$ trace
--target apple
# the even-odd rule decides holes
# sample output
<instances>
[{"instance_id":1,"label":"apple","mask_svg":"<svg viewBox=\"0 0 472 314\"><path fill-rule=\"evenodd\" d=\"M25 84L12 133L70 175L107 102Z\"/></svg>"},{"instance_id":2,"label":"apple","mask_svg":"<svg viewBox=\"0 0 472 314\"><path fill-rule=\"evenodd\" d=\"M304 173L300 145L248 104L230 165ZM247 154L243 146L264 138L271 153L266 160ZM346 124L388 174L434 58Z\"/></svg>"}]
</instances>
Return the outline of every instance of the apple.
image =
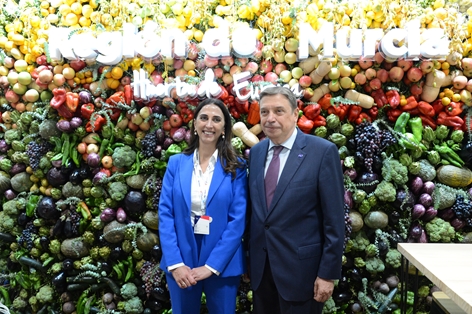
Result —
<instances>
[{"instance_id":1,"label":"apple","mask_svg":"<svg viewBox=\"0 0 472 314\"><path fill-rule=\"evenodd\" d=\"M367 79L367 80L371 80L377 77L377 73L375 69L371 68L369 68L365 70L365 75Z\"/></svg>"},{"instance_id":2,"label":"apple","mask_svg":"<svg viewBox=\"0 0 472 314\"><path fill-rule=\"evenodd\" d=\"M264 79L266 82L270 82L274 84L276 84L278 79L278 75L276 73L272 72L269 72L265 74Z\"/></svg>"},{"instance_id":3,"label":"apple","mask_svg":"<svg viewBox=\"0 0 472 314\"><path fill-rule=\"evenodd\" d=\"M346 76L347 77L342 77L339 81L342 88L345 89L350 89L351 87L352 82L351 78Z\"/></svg>"},{"instance_id":4,"label":"apple","mask_svg":"<svg viewBox=\"0 0 472 314\"><path fill-rule=\"evenodd\" d=\"M247 58L237 58L237 60L239 63L241 67L245 67L249 61L249 59Z\"/></svg>"},{"instance_id":5,"label":"apple","mask_svg":"<svg viewBox=\"0 0 472 314\"><path fill-rule=\"evenodd\" d=\"M251 80L253 82L259 82L264 81L264 76L260 75L261 74L257 74L253 76Z\"/></svg>"},{"instance_id":6,"label":"apple","mask_svg":"<svg viewBox=\"0 0 472 314\"><path fill-rule=\"evenodd\" d=\"M75 72L77 72L81 70L86 67L86 62L80 59L75 59L77 60L73 60L69 63L71 68L74 69Z\"/></svg>"},{"instance_id":7,"label":"apple","mask_svg":"<svg viewBox=\"0 0 472 314\"><path fill-rule=\"evenodd\" d=\"M282 51L276 51L274 54L274 58L275 62L280 63L284 62L285 60L285 50L280 50Z\"/></svg>"},{"instance_id":8,"label":"apple","mask_svg":"<svg viewBox=\"0 0 472 314\"><path fill-rule=\"evenodd\" d=\"M364 73L365 72L361 72L357 74L356 75L354 78L354 82L359 85L363 85L365 84L367 79Z\"/></svg>"},{"instance_id":9,"label":"apple","mask_svg":"<svg viewBox=\"0 0 472 314\"><path fill-rule=\"evenodd\" d=\"M18 75L18 82L21 84L26 86L30 84L32 80L32 79L31 75L27 72L20 72Z\"/></svg>"},{"instance_id":10,"label":"apple","mask_svg":"<svg viewBox=\"0 0 472 314\"><path fill-rule=\"evenodd\" d=\"M261 73L267 73L272 71L273 67L272 63L271 63L270 59L265 59L260 62L260 64L259 68Z\"/></svg>"},{"instance_id":11,"label":"apple","mask_svg":"<svg viewBox=\"0 0 472 314\"><path fill-rule=\"evenodd\" d=\"M283 63L278 63L275 67L275 69L274 70L277 75L280 75L281 72L285 70L287 70L287 66Z\"/></svg>"},{"instance_id":12,"label":"apple","mask_svg":"<svg viewBox=\"0 0 472 314\"><path fill-rule=\"evenodd\" d=\"M280 78L284 83L288 83L292 78L292 76L291 71L287 70L282 70L284 71L280 72L279 76Z\"/></svg>"},{"instance_id":13,"label":"apple","mask_svg":"<svg viewBox=\"0 0 472 314\"><path fill-rule=\"evenodd\" d=\"M399 82L403 79L404 73L403 69L401 67L395 66L390 69L389 74L390 79L394 82Z\"/></svg>"},{"instance_id":14,"label":"apple","mask_svg":"<svg viewBox=\"0 0 472 314\"><path fill-rule=\"evenodd\" d=\"M209 55L205 55L203 61L205 65L206 66L212 68L218 65L219 60L216 58L210 57Z\"/></svg>"},{"instance_id":15,"label":"apple","mask_svg":"<svg viewBox=\"0 0 472 314\"><path fill-rule=\"evenodd\" d=\"M372 61L366 59L365 57L361 56L359 59L358 63L361 68L363 69L367 69L371 67L372 67L373 63Z\"/></svg>"},{"instance_id":16,"label":"apple","mask_svg":"<svg viewBox=\"0 0 472 314\"><path fill-rule=\"evenodd\" d=\"M307 100L311 99L314 95L314 92L312 88L308 87L303 90L303 98ZM310 79L311 81L311 78Z\"/></svg>"},{"instance_id":17,"label":"apple","mask_svg":"<svg viewBox=\"0 0 472 314\"><path fill-rule=\"evenodd\" d=\"M416 84L412 84L410 87L410 92L413 96L417 96L421 95L422 91L423 91L422 84L418 84L418 83Z\"/></svg>"},{"instance_id":18,"label":"apple","mask_svg":"<svg viewBox=\"0 0 472 314\"><path fill-rule=\"evenodd\" d=\"M162 73L156 70L154 70L151 74L151 79L153 84L156 86L159 84L161 84L165 81L164 80L162 76Z\"/></svg>"},{"instance_id":19,"label":"apple","mask_svg":"<svg viewBox=\"0 0 472 314\"><path fill-rule=\"evenodd\" d=\"M285 41L285 50L289 52L293 52L297 51L299 45L299 41L296 39L292 37Z\"/></svg>"},{"instance_id":20,"label":"apple","mask_svg":"<svg viewBox=\"0 0 472 314\"><path fill-rule=\"evenodd\" d=\"M169 121L172 128L177 128L181 126L183 122L182 117L178 114L175 113L170 116Z\"/></svg>"},{"instance_id":21,"label":"apple","mask_svg":"<svg viewBox=\"0 0 472 314\"><path fill-rule=\"evenodd\" d=\"M25 60L17 60L16 62L15 60L14 67L17 72L19 72L26 71L28 64Z\"/></svg>"},{"instance_id":22,"label":"apple","mask_svg":"<svg viewBox=\"0 0 472 314\"><path fill-rule=\"evenodd\" d=\"M229 73L224 73L223 77L222 78L223 81L225 85L228 85L232 83L233 81L233 76Z\"/></svg>"},{"instance_id":23,"label":"apple","mask_svg":"<svg viewBox=\"0 0 472 314\"><path fill-rule=\"evenodd\" d=\"M397 66L401 68L405 72L409 70L413 65L413 61L409 60L401 59L397 61Z\"/></svg>"},{"instance_id":24,"label":"apple","mask_svg":"<svg viewBox=\"0 0 472 314\"><path fill-rule=\"evenodd\" d=\"M304 73L303 74L303 70L299 67L294 67L291 72L293 77L293 78L298 79L302 77Z\"/></svg>"},{"instance_id":25,"label":"apple","mask_svg":"<svg viewBox=\"0 0 472 314\"><path fill-rule=\"evenodd\" d=\"M16 94L13 90L9 89L5 94L5 97L8 103L16 103L18 102L20 98L18 94Z\"/></svg>"},{"instance_id":26,"label":"apple","mask_svg":"<svg viewBox=\"0 0 472 314\"><path fill-rule=\"evenodd\" d=\"M297 58L296 53L292 52L288 52L285 54L284 61L288 64L294 64L297 60Z\"/></svg>"},{"instance_id":27,"label":"apple","mask_svg":"<svg viewBox=\"0 0 472 314\"><path fill-rule=\"evenodd\" d=\"M343 65L341 65L339 69L340 73L341 78L342 77L346 77L351 75L351 70L352 70L350 66L345 64Z\"/></svg>"},{"instance_id":28,"label":"apple","mask_svg":"<svg viewBox=\"0 0 472 314\"><path fill-rule=\"evenodd\" d=\"M24 95L24 97L25 101L30 102L36 102L39 98L39 94L37 90L33 89L29 89Z\"/></svg>"},{"instance_id":29,"label":"apple","mask_svg":"<svg viewBox=\"0 0 472 314\"><path fill-rule=\"evenodd\" d=\"M177 69L175 70L182 68L184 63L185 62L181 59L174 59L173 65L174 69Z\"/></svg>"},{"instance_id":30,"label":"apple","mask_svg":"<svg viewBox=\"0 0 472 314\"><path fill-rule=\"evenodd\" d=\"M222 78L224 73L223 69L221 68L215 68L214 70L214 74L216 78Z\"/></svg>"},{"instance_id":31,"label":"apple","mask_svg":"<svg viewBox=\"0 0 472 314\"><path fill-rule=\"evenodd\" d=\"M244 71L248 71L252 74L253 74L258 70L259 66L256 62L250 61L252 62L248 62L246 66L244 67Z\"/></svg>"},{"instance_id":32,"label":"apple","mask_svg":"<svg viewBox=\"0 0 472 314\"><path fill-rule=\"evenodd\" d=\"M378 69L376 75L377 73L377 77L382 83L386 83L389 78L389 75L387 70L383 69Z\"/></svg>"},{"instance_id":33,"label":"apple","mask_svg":"<svg viewBox=\"0 0 472 314\"><path fill-rule=\"evenodd\" d=\"M131 117L131 121L129 122L131 122L136 125L137 125L141 124L144 120L142 116L138 113L133 113Z\"/></svg>"},{"instance_id":34,"label":"apple","mask_svg":"<svg viewBox=\"0 0 472 314\"><path fill-rule=\"evenodd\" d=\"M2 65L1 67L0 65L0 76L7 76L9 72L9 69L6 67Z\"/></svg>"},{"instance_id":35,"label":"apple","mask_svg":"<svg viewBox=\"0 0 472 314\"><path fill-rule=\"evenodd\" d=\"M372 90L376 90L380 89L382 85L381 81L377 78L372 79L369 83L369 88L370 86Z\"/></svg>"},{"instance_id":36,"label":"apple","mask_svg":"<svg viewBox=\"0 0 472 314\"><path fill-rule=\"evenodd\" d=\"M461 90L465 88L467 84L468 80L467 77L466 77L462 75L459 75L453 78L453 85L455 89Z\"/></svg>"},{"instance_id":37,"label":"apple","mask_svg":"<svg viewBox=\"0 0 472 314\"><path fill-rule=\"evenodd\" d=\"M374 60L377 65L379 65L385 60L382 54L383 53L377 52L376 52L374 56Z\"/></svg>"},{"instance_id":38,"label":"apple","mask_svg":"<svg viewBox=\"0 0 472 314\"><path fill-rule=\"evenodd\" d=\"M423 75L423 73L421 69L416 67L412 67L408 70L407 74L407 78L412 82L417 82L422 79Z\"/></svg>"},{"instance_id":39,"label":"apple","mask_svg":"<svg viewBox=\"0 0 472 314\"><path fill-rule=\"evenodd\" d=\"M302 88L306 88L310 86L312 84L312 80L310 76L306 75L304 75L299 78L299 83Z\"/></svg>"},{"instance_id":40,"label":"apple","mask_svg":"<svg viewBox=\"0 0 472 314\"><path fill-rule=\"evenodd\" d=\"M430 73L434 68L434 63L432 61L428 60L422 60L420 64L420 68L424 74Z\"/></svg>"},{"instance_id":41,"label":"apple","mask_svg":"<svg viewBox=\"0 0 472 314\"><path fill-rule=\"evenodd\" d=\"M7 76L7 79L10 84L11 85L12 85L18 82L18 76L19 76L17 72L13 71L10 71Z\"/></svg>"}]
</instances>

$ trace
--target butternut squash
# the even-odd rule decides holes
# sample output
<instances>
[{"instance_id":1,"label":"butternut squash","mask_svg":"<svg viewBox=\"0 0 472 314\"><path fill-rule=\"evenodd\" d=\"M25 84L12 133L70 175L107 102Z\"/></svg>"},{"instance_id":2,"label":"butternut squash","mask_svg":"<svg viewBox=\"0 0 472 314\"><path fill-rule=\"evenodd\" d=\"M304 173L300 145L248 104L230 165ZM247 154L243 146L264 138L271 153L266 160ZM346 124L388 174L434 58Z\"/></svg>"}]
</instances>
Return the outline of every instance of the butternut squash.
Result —
<instances>
[{"instance_id":1,"label":"butternut squash","mask_svg":"<svg viewBox=\"0 0 472 314\"><path fill-rule=\"evenodd\" d=\"M328 74L331 70L332 66L330 61L324 61L320 62L316 69L311 72L309 76L312 80L312 83L316 85L317 84L318 84L323 80L324 76Z\"/></svg>"},{"instance_id":2,"label":"butternut squash","mask_svg":"<svg viewBox=\"0 0 472 314\"><path fill-rule=\"evenodd\" d=\"M316 57L310 57L299 62L299 67L302 69L304 74L308 74L312 72L316 67L319 63L319 59L316 55Z\"/></svg>"},{"instance_id":3,"label":"butternut squash","mask_svg":"<svg viewBox=\"0 0 472 314\"><path fill-rule=\"evenodd\" d=\"M437 99L441 88L446 80L446 76L444 72L439 70L434 70L427 74L425 84L423 87L423 91L421 95L422 100L430 103Z\"/></svg>"},{"instance_id":4,"label":"butternut squash","mask_svg":"<svg viewBox=\"0 0 472 314\"><path fill-rule=\"evenodd\" d=\"M314 94L313 95L309 100L309 102L312 102L316 103L326 94L330 93L330 90L327 83L324 83L314 90Z\"/></svg>"},{"instance_id":5,"label":"butternut squash","mask_svg":"<svg viewBox=\"0 0 472 314\"><path fill-rule=\"evenodd\" d=\"M251 132L249 130L243 122L237 122L233 125L232 129L233 133L242 140L244 144L250 147L252 147L257 144L259 140L257 136Z\"/></svg>"},{"instance_id":6,"label":"butternut squash","mask_svg":"<svg viewBox=\"0 0 472 314\"><path fill-rule=\"evenodd\" d=\"M262 131L262 128L260 123L259 123L257 124L256 124L249 129L249 131L255 135L259 135Z\"/></svg>"},{"instance_id":7,"label":"butternut squash","mask_svg":"<svg viewBox=\"0 0 472 314\"><path fill-rule=\"evenodd\" d=\"M368 109L372 108L374 105L374 100L371 96L361 93L358 92L354 90L348 90L345 95L345 99L346 98L353 101L359 102L359 106L363 108Z\"/></svg>"},{"instance_id":8,"label":"butternut squash","mask_svg":"<svg viewBox=\"0 0 472 314\"><path fill-rule=\"evenodd\" d=\"M460 168L455 166L449 165L442 165L437 171L437 177L438 181L446 185L453 187L466 187L472 183L472 172L467 168Z\"/></svg>"}]
</instances>

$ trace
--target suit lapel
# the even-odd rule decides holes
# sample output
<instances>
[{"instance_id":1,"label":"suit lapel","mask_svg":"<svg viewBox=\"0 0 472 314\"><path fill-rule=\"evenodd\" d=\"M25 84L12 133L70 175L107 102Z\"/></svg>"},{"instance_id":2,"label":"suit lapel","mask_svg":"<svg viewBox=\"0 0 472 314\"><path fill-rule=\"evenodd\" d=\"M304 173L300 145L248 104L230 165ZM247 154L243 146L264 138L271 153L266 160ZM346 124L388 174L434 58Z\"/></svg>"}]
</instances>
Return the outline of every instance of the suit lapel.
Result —
<instances>
[{"instance_id":1,"label":"suit lapel","mask_svg":"<svg viewBox=\"0 0 472 314\"><path fill-rule=\"evenodd\" d=\"M222 183L225 176L226 175L223 168L219 158L217 158L217 160L210 185L207 198L206 206L207 210L210 203L216 192Z\"/></svg>"},{"instance_id":2,"label":"suit lapel","mask_svg":"<svg viewBox=\"0 0 472 314\"><path fill-rule=\"evenodd\" d=\"M306 146L305 135L297 130L298 133L289 155L286 162L278 182L274 195L271 206L269 209L269 214L271 213L286 189L290 183L294 175L298 169L302 162L306 157L306 152L302 149Z\"/></svg>"},{"instance_id":3,"label":"suit lapel","mask_svg":"<svg viewBox=\"0 0 472 314\"><path fill-rule=\"evenodd\" d=\"M188 155L182 154L181 160L180 175L180 181L182 193L184 196L185 205L186 204L189 211L191 208L191 188L192 176L194 167L193 160L193 154Z\"/></svg>"}]
</instances>

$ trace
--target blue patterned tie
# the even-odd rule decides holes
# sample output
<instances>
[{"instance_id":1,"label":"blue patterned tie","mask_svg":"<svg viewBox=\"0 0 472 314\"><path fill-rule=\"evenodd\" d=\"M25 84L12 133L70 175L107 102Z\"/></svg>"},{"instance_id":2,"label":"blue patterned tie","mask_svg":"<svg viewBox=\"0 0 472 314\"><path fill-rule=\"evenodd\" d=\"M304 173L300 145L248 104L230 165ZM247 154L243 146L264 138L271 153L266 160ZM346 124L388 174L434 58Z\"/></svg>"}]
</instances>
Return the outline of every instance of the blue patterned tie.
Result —
<instances>
[{"instance_id":1,"label":"blue patterned tie","mask_svg":"<svg viewBox=\"0 0 472 314\"><path fill-rule=\"evenodd\" d=\"M273 146L273 156L266 173L265 179L265 183L266 199L267 209L269 209L272 200L275 192L278 180L279 171L280 167L280 162L279 155L283 148L283 146Z\"/></svg>"}]
</instances>

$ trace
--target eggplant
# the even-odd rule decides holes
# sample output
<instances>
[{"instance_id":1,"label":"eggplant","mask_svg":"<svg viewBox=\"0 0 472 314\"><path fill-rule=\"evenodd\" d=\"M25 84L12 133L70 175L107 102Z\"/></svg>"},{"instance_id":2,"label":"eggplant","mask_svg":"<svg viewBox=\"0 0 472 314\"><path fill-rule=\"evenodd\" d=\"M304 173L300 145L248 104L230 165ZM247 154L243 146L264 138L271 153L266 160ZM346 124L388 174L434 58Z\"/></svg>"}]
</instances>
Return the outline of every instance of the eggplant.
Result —
<instances>
[{"instance_id":1,"label":"eggplant","mask_svg":"<svg viewBox=\"0 0 472 314\"><path fill-rule=\"evenodd\" d=\"M21 212L18 217L17 220L18 225L21 227L25 227L26 225L30 220L30 219L26 214L25 212Z\"/></svg>"},{"instance_id":2,"label":"eggplant","mask_svg":"<svg viewBox=\"0 0 472 314\"><path fill-rule=\"evenodd\" d=\"M61 219L57 219L57 220L52 230L52 236L58 236L63 234L64 221Z\"/></svg>"},{"instance_id":3,"label":"eggplant","mask_svg":"<svg viewBox=\"0 0 472 314\"><path fill-rule=\"evenodd\" d=\"M80 169L74 169L69 176L69 180L72 184L77 185L81 183L82 179L80 176Z\"/></svg>"},{"instance_id":4,"label":"eggplant","mask_svg":"<svg viewBox=\"0 0 472 314\"><path fill-rule=\"evenodd\" d=\"M379 176L375 173L364 172L359 176L357 178L356 182L359 183L358 188L363 190L368 194L374 192L377 186L380 182L379 180Z\"/></svg>"},{"instance_id":5,"label":"eggplant","mask_svg":"<svg viewBox=\"0 0 472 314\"><path fill-rule=\"evenodd\" d=\"M162 302L168 302L170 301L170 297L169 292L161 287L154 287L151 291L151 296L155 299Z\"/></svg>"},{"instance_id":6,"label":"eggplant","mask_svg":"<svg viewBox=\"0 0 472 314\"><path fill-rule=\"evenodd\" d=\"M428 222L432 220L433 218L437 216L438 211L432 206L431 206L427 208L423 216L421 217L423 221Z\"/></svg>"},{"instance_id":7,"label":"eggplant","mask_svg":"<svg viewBox=\"0 0 472 314\"><path fill-rule=\"evenodd\" d=\"M389 213L389 217L388 222L391 227L392 225L392 227L397 225L401 217L400 213L397 211L395 210Z\"/></svg>"},{"instance_id":8,"label":"eggplant","mask_svg":"<svg viewBox=\"0 0 472 314\"><path fill-rule=\"evenodd\" d=\"M80 177L81 179L85 179L89 177L89 168L85 166L84 166L80 168Z\"/></svg>"},{"instance_id":9,"label":"eggplant","mask_svg":"<svg viewBox=\"0 0 472 314\"><path fill-rule=\"evenodd\" d=\"M127 213L131 215L136 217L138 215L143 213L146 207L145 202L145 198L143 194L141 192L137 191L129 191L126 196L125 199L125 206Z\"/></svg>"},{"instance_id":10,"label":"eggplant","mask_svg":"<svg viewBox=\"0 0 472 314\"><path fill-rule=\"evenodd\" d=\"M404 210L407 208L412 208L415 204L415 198L412 192L408 190L408 194L405 190L401 189L397 191L397 192L395 201L391 204L397 209Z\"/></svg>"},{"instance_id":11,"label":"eggplant","mask_svg":"<svg viewBox=\"0 0 472 314\"><path fill-rule=\"evenodd\" d=\"M155 259L156 261L160 261L162 257L162 251L159 245L155 244L151 250L151 257Z\"/></svg>"},{"instance_id":12,"label":"eggplant","mask_svg":"<svg viewBox=\"0 0 472 314\"><path fill-rule=\"evenodd\" d=\"M59 169L55 167L52 167L47 173L47 179L49 184L54 187L59 187L64 184L68 181L68 175L64 173Z\"/></svg>"},{"instance_id":13,"label":"eggplant","mask_svg":"<svg viewBox=\"0 0 472 314\"><path fill-rule=\"evenodd\" d=\"M49 250L49 246L50 242L49 238L45 236L41 236L40 241L41 248L42 248L44 252L45 250L45 252Z\"/></svg>"},{"instance_id":14,"label":"eggplant","mask_svg":"<svg viewBox=\"0 0 472 314\"><path fill-rule=\"evenodd\" d=\"M165 150L172 144L174 143L174 140L172 138L169 137L165 138L165 139L162 145Z\"/></svg>"},{"instance_id":15,"label":"eggplant","mask_svg":"<svg viewBox=\"0 0 472 314\"><path fill-rule=\"evenodd\" d=\"M39 202L38 203L36 210L37 215L42 218L49 220L58 219L60 215L60 213L56 208L54 200L51 197L47 196L43 196Z\"/></svg>"},{"instance_id":16,"label":"eggplant","mask_svg":"<svg viewBox=\"0 0 472 314\"><path fill-rule=\"evenodd\" d=\"M412 224L412 225L409 232L409 236L414 239L416 240L419 239L423 230L423 229L420 224L416 223L417 224Z\"/></svg>"},{"instance_id":17,"label":"eggplant","mask_svg":"<svg viewBox=\"0 0 472 314\"><path fill-rule=\"evenodd\" d=\"M56 275L56 276L52 278L52 283L53 285L56 289L61 288L65 288L65 287L67 283L66 279L66 275L65 272L60 272L60 273Z\"/></svg>"},{"instance_id":18,"label":"eggplant","mask_svg":"<svg viewBox=\"0 0 472 314\"><path fill-rule=\"evenodd\" d=\"M153 156L156 158L160 159L162 154L162 147L161 145L157 145L155 149L154 148Z\"/></svg>"},{"instance_id":19,"label":"eggplant","mask_svg":"<svg viewBox=\"0 0 472 314\"><path fill-rule=\"evenodd\" d=\"M13 165L9 172L11 173L9 174L13 176L15 175L22 172L26 171L26 165L22 163L17 163Z\"/></svg>"},{"instance_id":20,"label":"eggplant","mask_svg":"<svg viewBox=\"0 0 472 314\"><path fill-rule=\"evenodd\" d=\"M69 259L65 259L62 263L62 266L63 270L68 271L73 269L73 267L74 261L72 259L68 258Z\"/></svg>"},{"instance_id":21,"label":"eggplant","mask_svg":"<svg viewBox=\"0 0 472 314\"><path fill-rule=\"evenodd\" d=\"M79 92L79 98L80 104L83 104L92 103L92 97L91 93L85 90L83 90Z\"/></svg>"}]
</instances>

